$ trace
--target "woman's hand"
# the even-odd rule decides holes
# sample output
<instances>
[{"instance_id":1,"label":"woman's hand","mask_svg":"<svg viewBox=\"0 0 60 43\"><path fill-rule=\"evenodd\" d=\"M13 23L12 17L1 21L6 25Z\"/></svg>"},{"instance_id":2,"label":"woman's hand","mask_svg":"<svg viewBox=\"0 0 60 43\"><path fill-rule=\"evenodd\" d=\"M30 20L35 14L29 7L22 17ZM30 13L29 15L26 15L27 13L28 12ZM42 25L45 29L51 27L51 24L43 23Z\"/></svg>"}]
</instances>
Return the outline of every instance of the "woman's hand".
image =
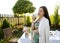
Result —
<instances>
[{"instance_id":1,"label":"woman's hand","mask_svg":"<svg viewBox=\"0 0 60 43\"><path fill-rule=\"evenodd\" d=\"M33 14L32 18L32 22L34 22L36 18Z\"/></svg>"},{"instance_id":2,"label":"woman's hand","mask_svg":"<svg viewBox=\"0 0 60 43\"><path fill-rule=\"evenodd\" d=\"M37 30L33 30L33 32L38 33L40 32Z\"/></svg>"}]
</instances>

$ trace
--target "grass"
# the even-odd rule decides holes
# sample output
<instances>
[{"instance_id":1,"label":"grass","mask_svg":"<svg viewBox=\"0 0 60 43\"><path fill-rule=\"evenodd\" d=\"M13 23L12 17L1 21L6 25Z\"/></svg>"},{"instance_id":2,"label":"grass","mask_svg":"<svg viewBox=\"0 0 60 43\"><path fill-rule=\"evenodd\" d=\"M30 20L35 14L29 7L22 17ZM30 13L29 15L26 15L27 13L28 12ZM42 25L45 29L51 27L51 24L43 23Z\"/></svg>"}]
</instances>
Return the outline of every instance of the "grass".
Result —
<instances>
[{"instance_id":1,"label":"grass","mask_svg":"<svg viewBox=\"0 0 60 43\"><path fill-rule=\"evenodd\" d=\"M16 38L20 38L23 33L22 31L22 27L21 29L18 30L18 29L14 31L13 30L13 39L15 37ZM0 43L8 43L8 42L12 37L11 38L5 39L0 40Z\"/></svg>"},{"instance_id":2,"label":"grass","mask_svg":"<svg viewBox=\"0 0 60 43\"><path fill-rule=\"evenodd\" d=\"M22 30L22 28L13 32L13 35L15 35L15 37L20 38L23 33Z\"/></svg>"},{"instance_id":3,"label":"grass","mask_svg":"<svg viewBox=\"0 0 60 43\"><path fill-rule=\"evenodd\" d=\"M1 43L8 43L9 39L10 38L6 39L2 39L0 42Z\"/></svg>"}]
</instances>

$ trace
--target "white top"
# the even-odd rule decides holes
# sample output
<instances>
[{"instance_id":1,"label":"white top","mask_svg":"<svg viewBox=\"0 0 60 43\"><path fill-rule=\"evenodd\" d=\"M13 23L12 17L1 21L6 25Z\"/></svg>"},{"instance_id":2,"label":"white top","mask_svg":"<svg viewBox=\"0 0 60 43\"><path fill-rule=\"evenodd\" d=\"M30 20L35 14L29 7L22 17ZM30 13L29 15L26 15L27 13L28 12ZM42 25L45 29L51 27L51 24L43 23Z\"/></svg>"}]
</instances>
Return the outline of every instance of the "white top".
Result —
<instances>
[{"instance_id":1,"label":"white top","mask_svg":"<svg viewBox=\"0 0 60 43\"><path fill-rule=\"evenodd\" d=\"M40 23L38 29L40 37L39 38L39 43L49 43L49 32L50 28L48 19L44 17L40 20Z\"/></svg>"}]
</instances>

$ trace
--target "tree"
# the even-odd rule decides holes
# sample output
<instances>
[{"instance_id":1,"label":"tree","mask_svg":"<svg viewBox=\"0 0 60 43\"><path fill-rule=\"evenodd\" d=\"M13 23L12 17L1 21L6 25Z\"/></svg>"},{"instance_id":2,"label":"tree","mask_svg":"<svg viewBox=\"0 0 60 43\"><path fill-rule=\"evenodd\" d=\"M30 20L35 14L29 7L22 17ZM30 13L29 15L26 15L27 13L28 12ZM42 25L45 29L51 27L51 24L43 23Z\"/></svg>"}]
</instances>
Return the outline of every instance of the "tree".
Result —
<instances>
[{"instance_id":1,"label":"tree","mask_svg":"<svg viewBox=\"0 0 60 43\"><path fill-rule=\"evenodd\" d=\"M58 20L59 26L58 27L60 28L60 15L58 15ZM60 29L59 29L59 30L60 30Z\"/></svg>"},{"instance_id":2,"label":"tree","mask_svg":"<svg viewBox=\"0 0 60 43\"><path fill-rule=\"evenodd\" d=\"M58 27L59 22L58 19L58 14L59 6L56 6L54 13L54 28L57 29Z\"/></svg>"},{"instance_id":3,"label":"tree","mask_svg":"<svg viewBox=\"0 0 60 43\"><path fill-rule=\"evenodd\" d=\"M54 14L50 15L51 24L54 24L54 15L52 15Z\"/></svg>"},{"instance_id":4,"label":"tree","mask_svg":"<svg viewBox=\"0 0 60 43\"><path fill-rule=\"evenodd\" d=\"M21 15L20 14L32 13L35 11L35 6L34 8L32 2L28 1L30 0L18 0L13 8L14 15L15 14L19 13L17 14ZM25 19L26 21L26 18Z\"/></svg>"},{"instance_id":5,"label":"tree","mask_svg":"<svg viewBox=\"0 0 60 43\"><path fill-rule=\"evenodd\" d=\"M18 0L14 7L13 6L13 10L14 14L19 13L17 14L29 13L33 13L35 9L35 6L34 8L32 2L25 0Z\"/></svg>"}]
</instances>

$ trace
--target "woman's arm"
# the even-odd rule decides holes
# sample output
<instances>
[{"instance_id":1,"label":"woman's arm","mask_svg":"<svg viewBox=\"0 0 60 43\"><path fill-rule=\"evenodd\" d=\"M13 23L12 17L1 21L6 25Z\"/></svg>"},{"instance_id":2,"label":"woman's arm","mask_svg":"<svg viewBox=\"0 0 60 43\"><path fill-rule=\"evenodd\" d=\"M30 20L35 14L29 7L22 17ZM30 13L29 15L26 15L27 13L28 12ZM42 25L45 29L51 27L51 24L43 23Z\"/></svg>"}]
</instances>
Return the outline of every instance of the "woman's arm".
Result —
<instances>
[{"instance_id":1,"label":"woman's arm","mask_svg":"<svg viewBox=\"0 0 60 43\"><path fill-rule=\"evenodd\" d=\"M32 21L31 29L34 30L34 23Z\"/></svg>"},{"instance_id":2,"label":"woman's arm","mask_svg":"<svg viewBox=\"0 0 60 43\"><path fill-rule=\"evenodd\" d=\"M38 29L34 30L34 22L33 22L31 27L33 31L33 32L38 33L39 33Z\"/></svg>"},{"instance_id":3,"label":"woman's arm","mask_svg":"<svg viewBox=\"0 0 60 43\"><path fill-rule=\"evenodd\" d=\"M39 34L38 28L37 30L34 30L34 32Z\"/></svg>"}]
</instances>

